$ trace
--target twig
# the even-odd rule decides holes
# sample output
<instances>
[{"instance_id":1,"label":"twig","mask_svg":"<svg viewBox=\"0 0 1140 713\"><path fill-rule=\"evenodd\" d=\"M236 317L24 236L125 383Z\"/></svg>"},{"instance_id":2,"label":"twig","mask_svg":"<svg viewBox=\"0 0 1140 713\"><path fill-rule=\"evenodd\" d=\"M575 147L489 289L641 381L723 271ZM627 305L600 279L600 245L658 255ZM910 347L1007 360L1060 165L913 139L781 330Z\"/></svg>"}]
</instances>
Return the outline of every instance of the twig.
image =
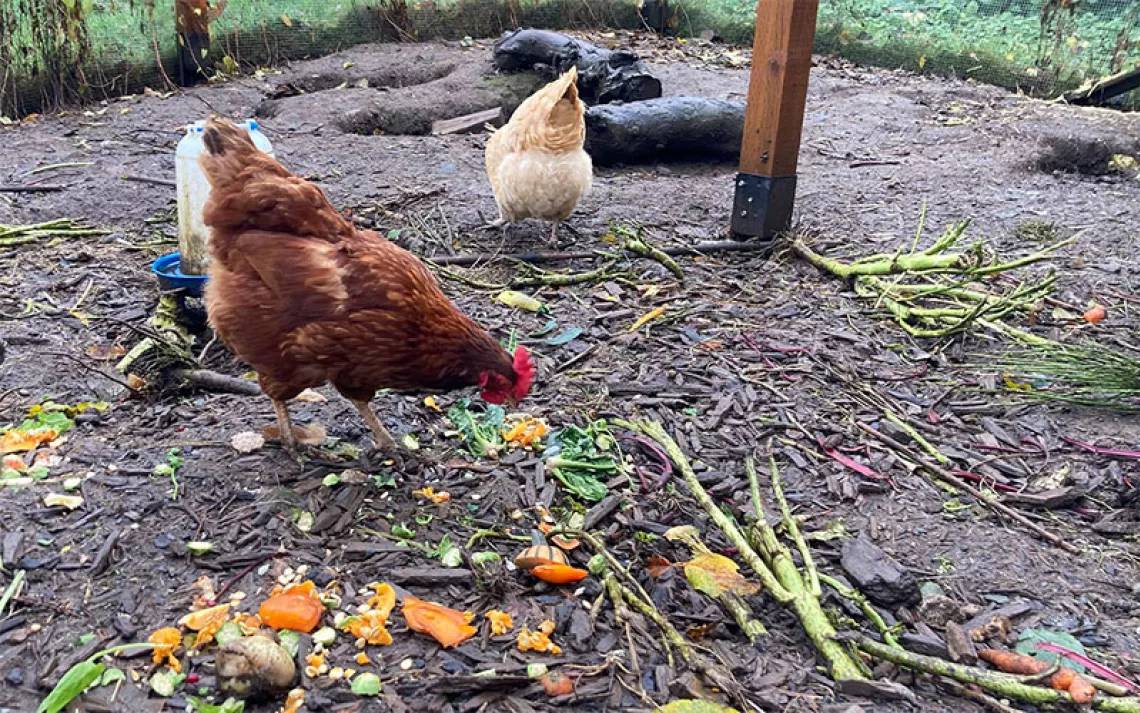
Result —
<instances>
[{"instance_id":1,"label":"twig","mask_svg":"<svg viewBox=\"0 0 1140 713\"><path fill-rule=\"evenodd\" d=\"M749 703L741 687L728 670L718 665L692 647L669 621L652 605L651 600L644 600L633 591L611 578L612 584L632 608L651 620L659 627L667 642L681 653L682 658L712 684L722 690L732 699L745 708L749 707Z\"/></svg>"},{"instance_id":2,"label":"twig","mask_svg":"<svg viewBox=\"0 0 1140 713\"><path fill-rule=\"evenodd\" d=\"M67 168L77 168L88 167L94 164L94 162L67 162L63 163L52 164L39 167L20 174L21 177L31 176L36 174L53 170Z\"/></svg>"},{"instance_id":3,"label":"twig","mask_svg":"<svg viewBox=\"0 0 1140 713\"><path fill-rule=\"evenodd\" d=\"M57 192L65 190L68 186L43 184L39 185L15 184L0 184L0 193L24 193L47 192Z\"/></svg>"},{"instance_id":4,"label":"twig","mask_svg":"<svg viewBox=\"0 0 1140 713\"><path fill-rule=\"evenodd\" d=\"M804 631L828 664L829 673L837 681L865 678L859 665L835 639L836 632L821 605L818 596L813 595L811 583L817 581L810 571L815 568L810 558L805 561L806 575L797 568L789 550L779 542L773 529L764 517L755 469L750 458L745 461L758 520L749 533L757 538L745 537L732 517L719 508L698 481L689 461L676 443L658 422L647 422L639 424L617 421L617 425L644 433L657 442L675 463L694 497L761 581L773 598L794 610ZM796 547L802 551L807 548L801 537L796 538ZM784 522L791 536L799 535L798 530ZM782 506L782 511L790 514L790 508Z\"/></svg>"},{"instance_id":5,"label":"twig","mask_svg":"<svg viewBox=\"0 0 1140 713\"><path fill-rule=\"evenodd\" d=\"M883 412L886 418L901 429L941 465L947 465L951 463L951 459L943 454L924 437L912 426L889 409L884 409Z\"/></svg>"},{"instance_id":6,"label":"twig","mask_svg":"<svg viewBox=\"0 0 1140 713\"><path fill-rule=\"evenodd\" d=\"M0 616L3 616L3 613L12 599L16 596L23 583L26 574L26 570L20 569L15 574L12 580L2 596L0 596Z\"/></svg>"},{"instance_id":7,"label":"twig","mask_svg":"<svg viewBox=\"0 0 1140 713\"><path fill-rule=\"evenodd\" d=\"M246 379L234 377L203 369L175 369L170 374L175 378L181 380L189 385L206 391L254 396L262 394L260 386L256 383Z\"/></svg>"},{"instance_id":8,"label":"twig","mask_svg":"<svg viewBox=\"0 0 1140 713\"><path fill-rule=\"evenodd\" d=\"M971 485L940 466L926 462L917 452L886 435L881 433L865 423L859 422L858 427L906 457L906 459L923 468L943 482L968 493L979 503L996 511L1029 529L1043 539L1073 554L1082 554L1082 549L1041 527L1013 509L1001 502L987 497Z\"/></svg>"},{"instance_id":9,"label":"twig","mask_svg":"<svg viewBox=\"0 0 1140 713\"><path fill-rule=\"evenodd\" d=\"M143 176L123 175L121 180L171 187L176 187L176 183L167 179L152 178Z\"/></svg>"},{"instance_id":10,"label":"twig","mask_svg":"<svg viewBox=\"0 0 1140 713\"><path fill-rule=\"evenodd\" d=\"M89 577L95 577L103 573L109 564L112 553L122 533L122 528L115 528L110 533L98 551L91 565Z\"/></svg>"},{"instance_id":11,"label":"twig","mask_svg":"<svg viewBox=\"0 0 1140 713\"><path fill-rule=\"evenodd\" d=\"M750 545L748 539L733 520L715 503L697 479L688 461L676 443L656 421L640 424L618 424L627 426L632 430L640 430L658 443L680 469L682 476L694 497L761 581L768 593L779 602L787 604L794 599L794 595L786 589L770 570L768 565Z\"/></svg>"},{"instance_id":12,"label":"twig","mask_svg":"<svg viewBox=\"0 0 1140 713\"><path fill-rule=\"evenodd\" d=\"M243 578L266 561L285 554L283 553L274 552L263 556L252 562L233 577L219 590L214 595L209 602L211 606L215 605L223 596Z\"/></svg>"},{"instance_id":13,"label":"twig","mask_svg":"<svg viewBox=\"0 0 1140 713\"><path fill-rule=\"evenodd\" d=\"M614 231L617 235L622 235L626 238L621 248L639 255L655 260L671 272L679 281L684 282L684 272L675 260L667 253L647 242L639 229L635 235L628 235L628 230L615 227Z\"/></svg>"},{"instance_id":14,"label":"twig","mask_svg":"<svg viewBox=\"0 0 1140 713\"><path fill-rule=\"evenodd\" d=\"M505 259L529 263L558 262L600 257L598 252L563 252L508 254L448 255L424 257L437 265L468 266L488 262L498 259ZM764 252L772 249L772 242L755 240L745 241L726 240L701 242L689 247L673 247L660 249L661 253L670 257L687 256L698 256L722 252Z\"/></svg>"}]
</instances>

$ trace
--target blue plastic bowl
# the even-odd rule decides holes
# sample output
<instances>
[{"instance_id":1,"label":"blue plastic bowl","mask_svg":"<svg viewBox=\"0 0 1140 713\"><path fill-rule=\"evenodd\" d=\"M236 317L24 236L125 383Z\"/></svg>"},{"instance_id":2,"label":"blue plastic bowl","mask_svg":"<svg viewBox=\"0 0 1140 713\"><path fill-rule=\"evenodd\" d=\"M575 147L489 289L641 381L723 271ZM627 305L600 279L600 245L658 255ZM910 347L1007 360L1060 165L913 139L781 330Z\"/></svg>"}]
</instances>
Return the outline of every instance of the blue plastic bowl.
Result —
<instances>
[{"instance_id":1,"label":"blue plastic bowl","mask_svg":"<svg viewBox=\"0 0 1140 713\"><path fill-rule=\"evenodd\" d=\"M182 290L186 295L194 297L202 297L208 277L204 275L185 275L180 270L180 254L176 252L159 257L152 265L152 270L156 276L160 286L165 291Z\"/></svg>"}]
</instances>

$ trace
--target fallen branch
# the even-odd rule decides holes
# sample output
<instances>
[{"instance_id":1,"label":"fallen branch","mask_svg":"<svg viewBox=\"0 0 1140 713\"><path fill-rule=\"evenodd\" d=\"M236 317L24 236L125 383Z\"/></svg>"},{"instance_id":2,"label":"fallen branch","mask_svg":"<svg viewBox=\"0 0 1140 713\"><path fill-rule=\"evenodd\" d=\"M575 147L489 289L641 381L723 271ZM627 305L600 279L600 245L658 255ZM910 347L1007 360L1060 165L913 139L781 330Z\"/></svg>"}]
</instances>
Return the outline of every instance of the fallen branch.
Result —
<instances>
[{"instance_id":1,"label":"fallen branch","mask_svg":"<svg viewBox=\"0 0 1140 713\"><path fill-rule=\"evenodd\" d=\"M876 254L848 262L825 257L814 251L801 240L794 241L791 248L795 254L820 269L851 283L856 293L885 309L908 334L921 338L941 338L966 330L974 324L1011 336L1032 336L1004 325L1000 320L1014 311L1030 312L1051 293L1057 278L1051 274L1041 279L1020 284L1000 294L990 291L987 277L1008 272L1049 259L1058 250L1077 241L1079 234L1022 257L1006 261L988 255L981 242L962 252L948 252L958 243L968 223L961 222L951 227L930 247L920 252L917 248L925 218L925 207L910 253L899 250L892 254ZM910 277L906 283L882 279L893 275Z\"/></svg>"},{"instance_id":2,"label":"fallen branch","mask_svg":"<svg viewBox=\"0 0 1140 713\"><path fill-rule=\"evenodd\" d=\"M1037 706L1075 705L1068 693L1028 684L1017 677L1007 674L949 662L935 657L918 654L878 642L865 637L858 637L855 641L856 646L869 655L905 668L948 678L996 693L1001 696ZM1096 696L1092 703L1093 710L1108 713L1140 713L1140 697L1117 698Z\"/></svg>"},{"instance_id":3,"label":"fallen branch","mask_svg":"<svg viewBox=\"0 0 1140 713\"><path fill-rule=\"evenodd\" d=\"M1073 554L1082 554L1081 549L1057 535L1046 530L999 500L988 497L965 481L956 477L949 471L940 466L927 462L914 450L864 423L856 423L860 429L887 445L908 461L924 469L937 479L954 488L962 490L970 495L980 504L987 507L1029 529L1043 539Z\"/></svg>"},{"instance_id":4,"label":"fallen branch","mask_svg":"<svg viewBox=\"0 0 1140 713\"><path fill-rule=\"evenodd\" d=\"M684 281L684 272L675 260L666 252L648 243L643 236L643 229L640 225L635 231L623 225L616 225L612 230L614 235L623 238L622 249L653 260L658 262L677 277L679 281Z\"/></svg>"},{"instance_id":5,"label":"fallen branch","mask_svg":"<svg viewBox=\"0 0 1140 713\"><path fill-rule=\"evenodd\" d=\"M579 251L577 252L559 252L504 254L448 255L424 257L424 259L437 265L456 266L469 266L501 260L508 260L527 263L559 262L613 256L595 251ZM672 257L685 256L700 256L722 252L766 252L771 250L773 245L770 241L752 240L747 241L725 240L700 242L688 247L669 247L659 249L662 254Z\"/></svg>"},{"instance_id":6,"label":"fallen branch","mask_svg":"<svg viewBox=\"0 0 1140 713\"><path fill-rule=\"evenodd\" d=\"M836 681L866 679L859 664L835 638L836 632L821 605L818 573L783 495L774 458L770 461L774 493L780 504L785 530L793 540L803 559L802 571L796 566L790 550L780 542L773 527L767 522L759 496L758 480L751 459L744 461L749 478L757 520L746 537L732 517L716 504L698 481L689 461L678 445L658 422L645 422L639 424L619 423L623 427L642 432L658 443L674 462L693 496L764 585L770 595L796 613L803 629L827 663L830 675Z\"/></svg>"},{"instance_id":7,"label":"fallen branch","mask_svg":"<svg viewBox=\"0 0 1140 713\"><path fill-rule=\"evenodd\" d=\"M8 247L35 242L42 238L49 237L77 237L99 235L105 235L111 231L83 226L70 219L59 219L36 224L24 225L0 225L0 247Z\"/></svg>"}]
</instances>

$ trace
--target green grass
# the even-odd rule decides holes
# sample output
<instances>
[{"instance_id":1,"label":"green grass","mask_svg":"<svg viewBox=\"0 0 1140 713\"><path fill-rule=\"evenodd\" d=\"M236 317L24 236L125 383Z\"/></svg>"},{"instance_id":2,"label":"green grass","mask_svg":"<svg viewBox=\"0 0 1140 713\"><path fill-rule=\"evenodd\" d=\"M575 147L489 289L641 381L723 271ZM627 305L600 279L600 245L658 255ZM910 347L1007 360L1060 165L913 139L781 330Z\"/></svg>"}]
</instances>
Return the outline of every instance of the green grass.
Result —
<instances>
[{"instance_id":1,"label":"green grass","mask_svg":"<svg viewBox=\"0 0 1140 713\"><path fill-rule=\"evenodd\" d=\"M1140 65L1140 9L1133 0L1085 0L1073 15L1063 14L1060 31L1055 21L1043 29L1041 20L1042 0L822 0L817 26L816 51L838 54L863 64L975 78L1012 89L1027 89L1048 95L1080 84L1085 80ZM711 28L728 41L750 43L755 2L748 0L691 0L682 4L679 17L681 34L694 35Z\"/></svg>"},{"instance_id":2,"label":"green grass","mask_svg":"<svg viewBox=\"0 0 1140 713\"><path fill-rule=\"evenodd\" d=\"M1042 5L1054 0L821 0L815 50L835 53L864 64L966 77L1039 94L1054 94L1119 69L1140 66L1140 4L1135 0L1083 0L1072 15L1066 12L1043 28ZM246 67L331 52L357 43L397 37L391 25L375 8L399 0L229 0L226 10L214 26L214 44L219 56L229 56ZM585 26L638 27L633 0L409 0L407 11L416 38L490 36L519 25L554 27ZM156 48L169 72L176 52L173 13L168 6L155 14L153 28L138 0L132 10L128 0L93 0L85 25L89 48L81 76L96 84L108 84L111 78L127 78L113 85L117 91L157 85ZM730 42L751 43L756 0L673 0L679 36L694 36L709 28ZM75 54L44 58L29 28L17 19L8 37L17 91L33 104L46 82L58 81L59 67L71 68ZM0 97L0 115L11 106L12 79ZM79 98L85 96L76 76L69 79ZM68 46L50 51L74 53Z\"/></svg>"}]
</instances>

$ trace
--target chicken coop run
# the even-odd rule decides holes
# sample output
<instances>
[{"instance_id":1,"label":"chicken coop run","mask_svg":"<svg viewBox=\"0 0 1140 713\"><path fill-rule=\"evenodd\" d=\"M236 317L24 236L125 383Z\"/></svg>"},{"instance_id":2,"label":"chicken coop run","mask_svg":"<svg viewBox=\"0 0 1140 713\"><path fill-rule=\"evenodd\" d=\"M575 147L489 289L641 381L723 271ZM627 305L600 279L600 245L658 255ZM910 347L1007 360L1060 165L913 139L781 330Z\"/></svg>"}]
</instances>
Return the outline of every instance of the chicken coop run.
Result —
<instances>
[{"instance_id":1,"label":"chicken coop run","mask_svg":"<svg viewBox=\"0 0 1140 713\"><path fill-rule=\"evenodd\" d=\"M250 70L287 60L320 55L363 42L489 37L522 26L561 28L650 28L682 38L703 36L743 43L751 42L756 3L744 0L368 0L2 0L0 10L0 116L17 117L81 99L95 99L180 82L180 63L199 62L206 77ZM822 0L814 48L873 65L972 78L1037 95L1052 96L1099 77L1134 68L1140 61L1140 3L1130 0ZM209 45L201 44L208 23Z\"/></svg>"}]
</instances>

